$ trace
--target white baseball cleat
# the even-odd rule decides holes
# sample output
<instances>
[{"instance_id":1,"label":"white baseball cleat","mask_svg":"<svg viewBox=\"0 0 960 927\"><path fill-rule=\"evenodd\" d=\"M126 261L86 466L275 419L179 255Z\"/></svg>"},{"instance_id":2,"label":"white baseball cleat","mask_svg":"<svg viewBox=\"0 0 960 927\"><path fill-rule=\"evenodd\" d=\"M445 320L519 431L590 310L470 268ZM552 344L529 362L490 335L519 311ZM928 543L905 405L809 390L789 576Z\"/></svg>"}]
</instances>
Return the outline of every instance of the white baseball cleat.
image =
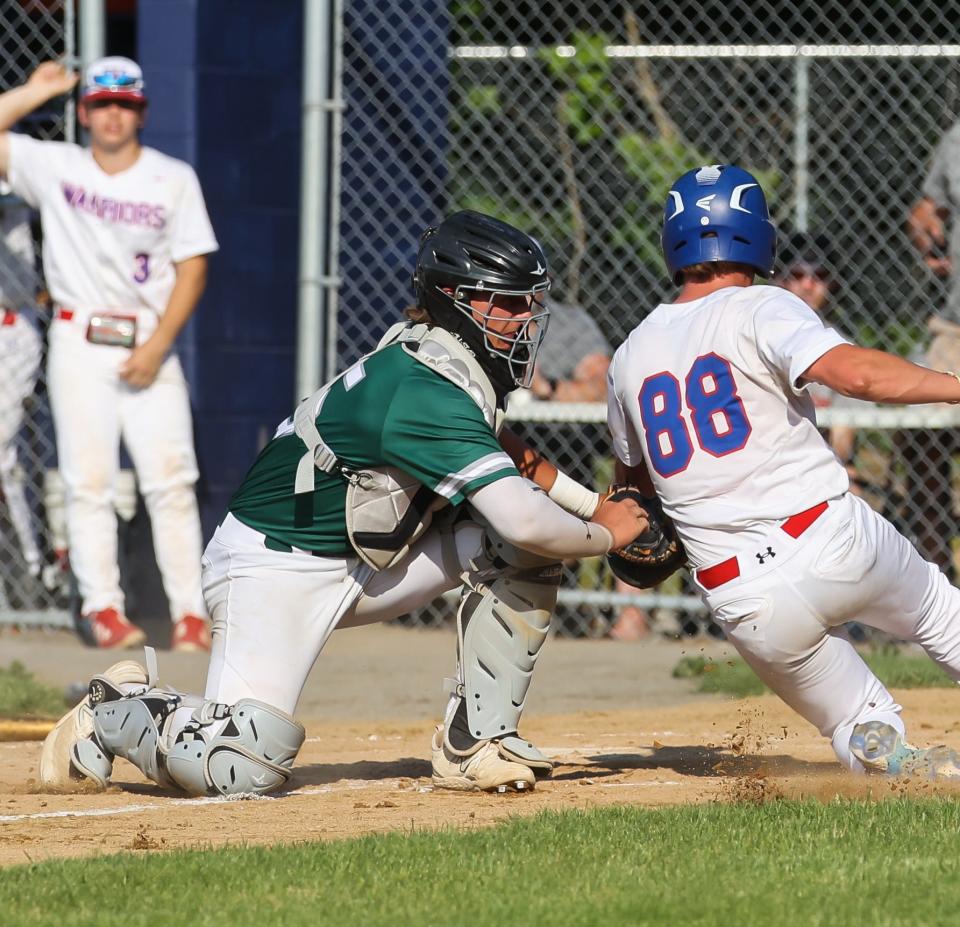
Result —
<instances>
[{"instance_id":1,"label":"white baseball cleat","mask_svg":"<svg viewBox=\"0 0 960 927\"><path fill-rule=\"evenodd\" d=\"M488 741L469 757L459 757L449 752L444 743L444 730L442 726L438 726L433 737L432 746L432 781L434 788L462 791L491 791L500 793L529 791L535 788L536 778L532 769L526 765L506 760L501 757L495 742Z\"/></svg>"},{"instance_id":2,"label":"white baseball cleat","mask_svg":"<svg viewBox=\"0 0 960 927\"><path fill-rule=\"evenodd\" d=\"M92 704L103 698L88 693L73 709L63 716L44 741L40 761L39 777L42 788L63 790L76 786L78 782L90 778L103 788L107 783L113 758L103 753L93 741L94 730ZM120 661L91 680L91 692L103 692L105 683L118 688L121 684L147 685L147 671L137 661ZM75 759L85 754L89 759L82 771L76 764ZM80 755L75 752L80 745Z\"/></svg>"},{"instance_id":3,"label":"white baseball cleat","mask_svg":"<svg viewBox=\"0 0 960 927\"><path fill-rule=\"evenodd\" d=\"M851 753L870 771L879 772L892 777L917 777L935 781L960 780L960 756L953 750L943 745L926 748L918 748L904 741L900 733L890 724L879 720L856 725L850 740Z\"/></svg>"}]
</instances>

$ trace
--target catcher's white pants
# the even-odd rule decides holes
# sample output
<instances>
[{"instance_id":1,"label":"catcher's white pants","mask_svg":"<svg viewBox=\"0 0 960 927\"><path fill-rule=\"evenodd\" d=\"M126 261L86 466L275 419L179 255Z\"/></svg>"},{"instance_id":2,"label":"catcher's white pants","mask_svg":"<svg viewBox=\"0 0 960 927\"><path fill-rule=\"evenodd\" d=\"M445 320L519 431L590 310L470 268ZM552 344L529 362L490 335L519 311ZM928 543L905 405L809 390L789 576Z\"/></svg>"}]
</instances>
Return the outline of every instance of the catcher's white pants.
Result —
<instances>
[{"instance_id":1,"label":"catcher's white pants","mask_svg":"<svg viewBox=\"0 0 960 927\"><path fill-rule=\"evenodd\" d=\"M117 526L114 501L121 435L130 455L151 520L155 551L173 620L187 614L206 615L200 583L201 530L194 487L198 474L194 450L188 391L179 360L174 354L166 358L154 383L144 389L133 389L118 377L118 369L131 352L121 347L92 344L85 339L86 321L81 313L70 320L57 319L52 323L49 336L48 385L57 443L59 468L65 485L67 529L71 564L79 584L83 613L124 605L117 560ZM150 330L150 313L140 312L141 344Z\"/></svg>"},{"instance_id":2,"label":"catcher's white pants","mask_svg":"<svg viewBox=\"0 0 960 927\"><path fill-rule=\"evenodd\" d=\"M263 535L228 514L205 550L202 563L204 593L212 621L213 639L205 697L229 704L246 697L260 699L293 715L307 676L333 629L392 619L426 604L442 593L461 585L461 573L482 553L483 529L474 522L463 522L453 531L429 530L397 567L376 573L356 559L320 558L307 553L266 550Z\"/></svg>"},{"instance_id":3,"label":"catcher's white pants","mask_svg":"<svg viewBox=\"0 0 960 927\"><path fill-rule=\"evenodd\" d=\"M960 593L937 567L923 559L909 541L859 497L848 494L831 501L828 510L794 542L783 535L773 538L777 557L758 563L752 550L739 555L746 575L702 593L714 617L743 658L775 693L829 738L840 761L854 770L861 766L848 749L853 726L869 720L884 720L904 733L900 707L859 656L850 642L836 628L852 620L919 644L954 680L960 680Z\"/></svg>"},{"instance_id":4,"label":"catcher's white pants","mask_svg":"<svg viewBox=\"0 0 960 927\"><path fill-rule=\"evenodd\" d=\"M20 315L7 314L0 307L0 488L6 501L9 516L27 566L32 573L39 573L41 557L33 525L33 520L26 500L22 472L19 467L16 443L23 421L25 400L32 394L36 381L42 348L40 336L33 326Z\"/></svg>"}]
</instances>

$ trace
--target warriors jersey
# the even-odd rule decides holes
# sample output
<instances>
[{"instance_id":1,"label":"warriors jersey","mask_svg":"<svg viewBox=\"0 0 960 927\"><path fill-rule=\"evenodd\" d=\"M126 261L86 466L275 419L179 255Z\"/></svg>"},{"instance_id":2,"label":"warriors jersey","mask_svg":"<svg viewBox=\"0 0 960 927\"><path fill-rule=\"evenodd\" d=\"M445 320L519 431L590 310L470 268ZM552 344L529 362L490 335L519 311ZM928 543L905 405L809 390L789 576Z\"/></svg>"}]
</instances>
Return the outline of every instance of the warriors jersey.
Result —
<instances>
[{"instance_id":1,"label":"warriors jersey","mask_svg":"<svg viewBox=\"0 0 960 927\"><path fill-rule=\"evenodd\" d=\"M798 298L779 287L728 287L693 302L659 305L616 352L609 373L608 416L616 454L628 466L645 462L667 513L673 520L695 568L724 560L750 543L762 539L783 519L848 490L847 472L817 431L814 405L800 376L823 354L845 341Z\"/></svg>"},{"instance_id":2,"label":"warriors jersey","mask_svg":"<svg viewBox=\"0 0 960 927\"><path fill-rule=\"evenodd\" d=\"M159 316L164 312L175 281L174 263L218 250L195 171L187 164L144 146L136 163L123 172L108 175L99 167L90 150L73 144L45 141L10 133L8 181L13 191L41 212L44 236L43 261L47 285L55 302L75 311L116 311L150 309Z\"/></svg>"},{"instance_id":3,"label":"warriors jersey","mask_svg":"<svg viewBox=\"0 0 960 927\"><path fill-rule=\"evenodd\" d=\"M322 404L315 425L344 468L355 469L388 465L398 467L454 505L482 486L505 477L519 475L510 457L504 452L476 403L467 393L406 353L401 345L393 344L364 358L334 383ZM230 511L242 522L266 535L269 542L332 556L346 556L352 552L347 537L345 515L346 480L342 475L316 472L315 490L304 499L294 495L296 468L306 449L288 418L260 454L230 503Z\"/></svg>"}]
</instances>

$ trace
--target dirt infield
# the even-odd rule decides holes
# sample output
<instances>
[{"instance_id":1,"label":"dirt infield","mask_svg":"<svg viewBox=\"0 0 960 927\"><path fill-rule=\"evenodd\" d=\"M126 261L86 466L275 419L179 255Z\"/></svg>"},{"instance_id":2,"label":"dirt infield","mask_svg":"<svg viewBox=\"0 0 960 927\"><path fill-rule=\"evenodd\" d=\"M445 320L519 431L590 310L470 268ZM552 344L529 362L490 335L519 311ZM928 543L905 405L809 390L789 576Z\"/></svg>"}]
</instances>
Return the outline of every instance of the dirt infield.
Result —
<instances>
[{"instance_id":1,"label":"dirt infield","mask_svg":"<svg viewBox=\"0 0 960 927\"><path fill-rule=\"evenodd\" d=\"M529 717L524 731L560 762L553 776L530 794L502 796L430 791L429 721L307 722L308 736L287 795L250 802L166 797L123 760L116 763L115 784L105 792L64 795L40 794L34 778L40 743L0 743L0 865L128 850L139 852L232 844L266 844L346 837L372 832L482 826L546 808L564 809L616 804L657 805L719 801L761 801L783 797L812 796L826 800L836 795L882 798L900 793L932 794L946 788L917 781L906 785L845 775L838 767L827 744L777 700L770 696L746 700L703 699L675 707L632 711L597 711ZM917 742L945 742L960 749L960 691L917 690L899 693Z\"/></svg>"}]
</instances>

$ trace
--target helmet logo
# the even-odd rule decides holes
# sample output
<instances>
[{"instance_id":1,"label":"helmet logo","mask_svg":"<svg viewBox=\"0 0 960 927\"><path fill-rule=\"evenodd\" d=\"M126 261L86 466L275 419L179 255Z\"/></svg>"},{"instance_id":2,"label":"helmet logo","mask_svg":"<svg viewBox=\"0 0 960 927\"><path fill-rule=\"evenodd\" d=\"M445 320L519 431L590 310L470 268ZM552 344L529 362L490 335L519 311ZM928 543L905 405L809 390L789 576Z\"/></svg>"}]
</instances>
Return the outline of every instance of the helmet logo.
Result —
<instances>
[{"instance_id":1,"label":"helmet logo","mask_svg":"<svg viewBox=\"0 0 960 927\"><path fill-rule=\"evenodd\" d=\"M678 215L683 212L684 206L681 194L674 190L670 190L669 193L674 205L674 211L671 215L667 217L667 222L673 219Z\"/></svg>"},{"instance_id":2,"label":"helmet logo","mask_svg":"<svg viewBox=\"0 0 960 927\"><path fill-rule=\"evenodd\" d=\"M696 201L696 205L705 211L710 212L712 199L713 200L717 194L711 194L701 198Z\"/></svg>"},{"instance_id":3,"label":"helmet logo","mask_svg":"<svg viewBox=\"0 0 960 927\"><path fill-rule=\"evenodd\" d=\"M744 192L749 189L759 185L755 183L746 183L738 185L732 190L730 201L730 208L750 214L750 210L740 205L741 198Z\"/></svg>"},{"instance_id":4,"label":"helmet logo","mask_svg":"<svg viewBox=\"0 0 960 927\"><path fill-rule=\"evenodd\" d=\"M534 275L541 275L546 271L546 267L542 265L538 259L537 265L535 270L531 272Z\"/></svg>"},{"instance_id":5,"label":"helmet logo","mask_svg":"<svg viewBox=\"0 0 960 927\"><path fill-rule=\"evenodd\" d=\"M702 166L697 172L695 176L696 183L700 185L710 185L714 184L720 179L721 175L720 165Z\"/></svg>"}]
</instances>

